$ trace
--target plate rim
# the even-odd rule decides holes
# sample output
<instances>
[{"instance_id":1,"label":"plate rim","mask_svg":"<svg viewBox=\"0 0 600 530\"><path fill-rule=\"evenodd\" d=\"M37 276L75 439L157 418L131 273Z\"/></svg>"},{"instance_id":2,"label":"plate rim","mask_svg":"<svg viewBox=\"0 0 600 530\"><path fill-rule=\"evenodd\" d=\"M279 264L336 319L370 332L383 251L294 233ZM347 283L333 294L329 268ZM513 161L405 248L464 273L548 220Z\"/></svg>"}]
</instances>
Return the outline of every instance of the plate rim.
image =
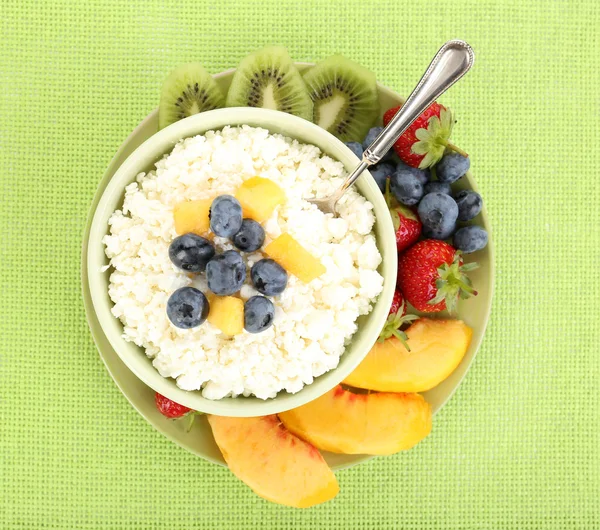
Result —
<instances>
[{"instance_id":1,"label":"plate rim","mask_svg":"<svg viewBox=\"0 0 600 530\"><path fill-rule=\"evenodd\" d=\"M89 234L95 211L104 189L122 163L117 165L117 161L142 128L150 121L156 119L158 112L158 108L154 108L149 114L142 119L121 144L111 159L99 182L89 205L82 237L80 272L82 293L82 299L88 327L98 354L111 378L121 393L136 411L156 430L176 445L207 461L220 466L227 467L224 463L194 449L166 431L137 406L133 399L120 383L117 377L107 362L99 345L99 334L103 333L100 324L92 322L95 316L88 283L87 259ZM484 324L479 341L465 371L456 384L433 413L434 416L449 402L463 382L481 348L490 321L492 304L495 290L495 251L492 232L486 208L485 202L481 212L483 225L489 233L488 248L490 274L489 275L489 298L485 310L485 317ZM337 471L358 465L373 459L374 455L346 455L354 457L354 461L344 464L331 466L333 471ZM386 93L391 98L400 100L404 102L405 98L385 85L377 83L378 89ZM467 175L470 187L475 191L480 192L475 180L470 170ZM236 68L231 68L212 75L216 79L223 77L235 72ZM305 62L295 62L299 66L311 66L315 63ZM131 371L122 360L118 359L126 370Z\"/></svg>"}]
</instances>

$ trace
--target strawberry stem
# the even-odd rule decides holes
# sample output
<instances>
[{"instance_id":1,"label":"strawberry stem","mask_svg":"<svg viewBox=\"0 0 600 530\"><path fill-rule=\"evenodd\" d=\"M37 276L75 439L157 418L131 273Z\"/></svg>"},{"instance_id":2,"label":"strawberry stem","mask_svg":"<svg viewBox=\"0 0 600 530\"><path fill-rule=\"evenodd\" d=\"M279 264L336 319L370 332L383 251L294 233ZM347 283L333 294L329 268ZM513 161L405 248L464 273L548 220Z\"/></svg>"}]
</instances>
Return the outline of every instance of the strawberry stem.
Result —
<instances>
[{"instance_id":1,"label":"strawberry stem","mask_svg":"<svg viewBox=\"0 0 600 530\"><path fill-rule=\"evenodd\" d=\"M466 158L468 158L469 157L468 153L467 153L463 150L450 142L447 142L446 147L456 152L462 156Z\"/></svg>"}]
</instances>

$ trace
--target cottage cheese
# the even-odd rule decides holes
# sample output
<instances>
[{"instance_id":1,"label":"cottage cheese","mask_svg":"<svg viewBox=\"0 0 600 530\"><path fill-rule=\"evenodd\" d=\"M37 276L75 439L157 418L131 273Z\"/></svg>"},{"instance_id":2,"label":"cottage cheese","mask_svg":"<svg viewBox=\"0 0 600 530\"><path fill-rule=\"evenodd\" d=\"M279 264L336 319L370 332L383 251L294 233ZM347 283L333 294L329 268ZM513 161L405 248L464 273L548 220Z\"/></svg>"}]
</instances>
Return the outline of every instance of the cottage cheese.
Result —
<instances>
[{"instance_id":1,"label":"cottage cheese","mask_svg":"<svg viewBox=\"0 0 600 530\"><path fill-rule=\"evenodd\" d=\"M373 302L382 290L383 278L377 271L381 259L372 230L374 218L372 205L354 190L349 190L339 204L340 218L324 214L302 197L326 196L339 186L344 176L342 164L322 154L318 148L257 128L243 126L214 131L183 140L148 173L139 174L135 182L127 186L123 207L109 219L110 233L104 237L105 251L112 269L108 294L114 303L112 314L123 322L123 338L143 347L161 376L175 378L179 387L186 390L201 390L204 397L216 400L227 396L254 395L263 399L272 398L283 389L293 394L322 374L336 367L345 348L357 328L357 318L370 312ZM166 303L171 293L180 287L192 285L207 293L205 275L192 278L173 266L168 256L169 245L176 236L173 217L173 206L182 201L210 198L220 194L233 194L243 181L256 175L271 179L285 191L287 199L264 224L267 244L283 232L288 232L324 264L326 273L306 285L291 274L286 290L273 300L276 310L274 324L266 331L256 334L245 332L229 338L207 321L197 328L182 330L173 326L166 316ZM234 248L228 239L214 237L217 251ZM250 283L239 291L244 300L257 293ZM265 256L257 252L245 256L248 267Z\"/></svg>"}]
</instances>

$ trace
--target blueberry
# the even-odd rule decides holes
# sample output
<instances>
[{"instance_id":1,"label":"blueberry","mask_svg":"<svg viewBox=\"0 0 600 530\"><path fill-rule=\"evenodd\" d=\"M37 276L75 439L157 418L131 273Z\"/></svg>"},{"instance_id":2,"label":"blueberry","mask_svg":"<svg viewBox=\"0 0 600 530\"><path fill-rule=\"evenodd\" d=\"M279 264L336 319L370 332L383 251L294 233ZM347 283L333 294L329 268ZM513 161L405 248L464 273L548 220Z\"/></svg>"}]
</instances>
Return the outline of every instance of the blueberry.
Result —
<instances>
[{"instance_id":1,"label":"blueberry","mask_svg":"<svg viewBox=\"0 0 600 530\"><path fill-rule=\"evenodd\" d=\"M424 196L418 207L418 215L424 227L423 232L426 237L430 237L436 239L445 239L451 236L455 229L458 212L458 206L452 197L444 193L434 192Z\"/></svg>"},{"instance_id":2,"label":"blueberry","mask_svg":"<svg viewBox=\"0 0 600 530\"><path fill-rule=\"evenodd\" d=\"M383 127L374 127L370 129L369 130L365 138L362 143L362 147L365 151L373 142L377 137L383 131Z\"/></svg>"},{"instance_id":3,"label":"blueberry","mask_svg":"<svg viewBox=\"0 0 600 530\"><path fill-rule=\"evenodd\" d=\"M251 333L259 333L266 330L273 324L275 309L273 303L268 299L262 296L254 296L247 300L244 306L244 328Z\"/></svg>"},{"instance_id":4,"label":"blueberry","mask_svg":"<svg viewBox=\"0 0 600 530\"><path fill-rule=\"evenodd\" d=\"M434 229L424 226L423 226L422 230L422 234L424 238L428 239L445 240L450 238L454 232L456 228L456 222L453 225L441 228L434 228Z\"/></svg>"},{"instance_id":5,"label":"blueberry","mask_svg":"<svg viewBox=\"0 0 600 530\"><path fill-rule=\"evenodd\" d=\"M424 190L423 185L417 176L412 171L401 169L395 171L390 178L390 187L393 194L398 201L403 204L409 206L417 204L422 198Z\"/></svg>"},{"instance_id":6,"label":"blueberry","mask_svg":"<svg viewBox=\"0 0 600 530\"><path fill-rule=\"evenodd\" d=\"M362 145L358 142L347 142L346 145L359 159L362 159L363 154L363 150Z\"/></svg>"},{"instance_id":7,"label":"blueberry","mask_svg":"<svg viewBox=\"0 0 600 530\"><path fill-rule=\"evenodd\" d=\"M251 269L251 279L256 289L261 293L268 296L272 296L277 295L283 292L287 284L288 276L286 271L272 259L262 259L254 264Z\"/></svg>"},{"instance_id":8,"label":"blueberry","mask_svg":"<svg viewBox=\"0 0 600 530\"><path fill-rule=\"evenodd\" d=\"M173 292L169 298L167 304L167 315L170 321L177 327L183 329L189 329L201 325L207 318L209 311L209 304L207 299L202 292L192 287L183 287Z\"/></svg>"},{"instance_id":9,"label":"blueberry","mask_svg":"<svg viewBox=\"0 0 600 530\"><path fill-rule=\"evenodd\" d=\"M207 265L206 270L207 283L210 290L214 293L221 296L232 295L241 289L246 277L246 268L243 260L241 256L237 251L229 250L211 259Z\"/></svg>"},{"instance_id":10,"label":"blueberry","mask_svg":"<svg viewBox=\"0 0 600 530\"><path fill-rule=\"evenodd\" d=\"M426 195L430 193L435 193L435 192L444 194L451 195L451 187L449 183L437 182L438 181L433 181L427 183L424 188L424 194Z\"/></svg>"},{"instance_id":11,"label":"blueberry","mask_svg":"<svg viewBox=\"0 0 600 530\"><path fill-rule=\"evenodd\" d=\"M231 238L240 230L242 223L242 208L239 202L235 197L228 195L221 195L213 200L210 209L209 217L210 219L210 228L217 236Z\"/></svg>"},{"instance_id":12,"label":"blueberry","mask_svg":"<svg viewBox=\"0 0 600 530\"><path fill-rule=\"evenodd\" d=\"M175 266L185 271L195 273L199 273L204 271L208 262L215 254L215 249L211 242L202 237L192 233L188 233L180 236L174 239L169 247L169 257Z\"/></svg>"},{"instance_id":13,"label":"blueberry","mask_svg":"<svg viewBox=\"0 0 600 530\"><path fill-rule=\"evenodd\" d=\"M392 164L383 162L385 163L379 163L373 166L369 170L370 174L376 182L383 194L385 191L387 178L391 176L395 172L395 168Z\"/></svg>"},{"instance_id":14,"label":"blueberry","mask_svg":"<svg viewBox=\"0 0 600 530\"><path fill-rule=\"evenodd\" d=\"M365 150L370 146L377 137L383 131L383 127L372 127L368 132L365 138L362 143L362 149ZM386 154L381 157L380 162L388 161L392 159L394 153L392 148Z\"/></svg>"},{"instance_id":15,"label":"blueberry","mask_svg":"<svg viewBox=\"0 0 600 530\"><path fill-rule=\"evenodd\" d=\"M265 232L261 225L257 222L251 219L244 219L241 227L238 233L233 238L233 242L238 249L245 252L253 252L259 249L263 245L265 238Z\"/></svg>"},{"instance_id":16,"label":"blueberry","mask_svg":"<svg viewBox=\"0 0 600 530\"><path fill-rule=\"evenodd\" d=\"M402 161L398 161L396 168L398 170L406 170L410 171L418 178L420 182L424 185L430 180L430 172L429 168L423 169L415 168L406 164Z\"/></svg>"},{"instance_id":17,"label":"blueberry","mask_svg":"<svg viewBox=\"0 0 600 530\"><path fill-rule=\"evenodd\" d=\"M456 231L453 238L453 246L465 254L475 252L482 249L487 245L488 239L488 233L481 227L476 225L463 227Z\"/></svg>"},{"instance_id":18,"label":"blueberry","mask_svg":"<svg viewBox=\"0 0 600 530\"><path fill-rule=\"evenodd\" d=\"M450 152L441 159L435 167L437 177L440 182L444 182L451 183L456 181L464 175L470 167L470 160L467 158L455 152Z\"/></svg>"},{"instance_id":19,"label":"blueberry","mask_svg":"<svg viewBox=\"0 0 600 530\"><path fill-rule=\"evenodd\" d=\"M478 215L482 209L483 203L482 197L476 192L469 190L463 190L454 195L454 197L459 209L458 220L463 221L467 221L472 219Z\"/></svg>"}]
</instances>

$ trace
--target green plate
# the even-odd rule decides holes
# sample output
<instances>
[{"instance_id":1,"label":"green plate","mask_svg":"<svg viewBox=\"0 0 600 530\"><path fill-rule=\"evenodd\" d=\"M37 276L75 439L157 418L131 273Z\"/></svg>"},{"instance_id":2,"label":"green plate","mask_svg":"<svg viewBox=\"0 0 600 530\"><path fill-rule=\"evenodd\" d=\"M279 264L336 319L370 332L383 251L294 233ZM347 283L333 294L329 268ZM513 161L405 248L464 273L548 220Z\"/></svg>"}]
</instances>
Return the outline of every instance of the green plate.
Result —
<instances>
[{"instance_id":1,"label":"green plate","mask_svg":"<svg viewBox=\"0 0 600 530\"><path fill-rule=\"evenodd\" d=\"M82 260L82 285L84 302L87 318L93 338L108 371L121 391L137 411L162 434L182 447L199 456L216 464L226 465L214 441L207 421L204 417L197 418L192 429L187 433L184 421L170 420L162 416L157 410L154 403L154 392L135 376L120 359L105 336L94 312L88 285L87 260L87 244L92 218L104 189L118 168L134 150L158 130L158 113L156 109L130 134L113 158L102 179L92 202L83 237ZM494 282L493 267L493 243L485 208L474 222L484 226L490 235L490 240L486 249L475 254L470 258L480 263L480 268L470 275L478 291L478 296L458 305L459 317L472 327L474 332L470 347L458 368L443 382L433 389L423 394L432 407L434 415L447 402L460 384L475 356L483 338L490 313ZM362 455L343 455L324 452L325 459L335 471L369 460L370 456ZM386 87L379 86L380 108L385 109L402 104L404 99ZM223 90L227 91L234 69L214 76ZM460 187L478 190L470 172L461 180ZM310 65L300 64L302 70Z\"/></svg>"}]
</instances>

